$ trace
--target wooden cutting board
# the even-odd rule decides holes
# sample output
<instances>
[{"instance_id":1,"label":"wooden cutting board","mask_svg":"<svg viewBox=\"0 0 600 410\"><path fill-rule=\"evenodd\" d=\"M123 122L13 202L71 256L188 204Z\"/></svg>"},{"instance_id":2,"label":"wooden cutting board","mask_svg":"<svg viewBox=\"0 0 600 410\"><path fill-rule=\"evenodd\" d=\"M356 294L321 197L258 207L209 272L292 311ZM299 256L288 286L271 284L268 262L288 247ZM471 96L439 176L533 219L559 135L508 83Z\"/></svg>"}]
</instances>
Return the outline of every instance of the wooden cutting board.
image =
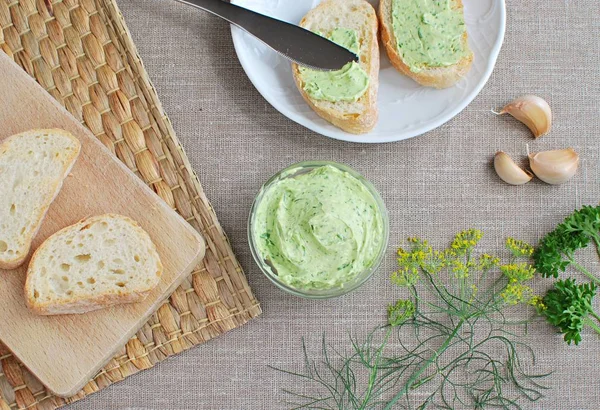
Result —
<instances>
[{"instance_id":1,"label":"wooden cutting board","mask_svg":"<svg viewBox=\"0 0 600 410\"><path fill-rule=\"evenodd\" d=\"M13 134L35 128L61 128L69 131L79 138L82 144L81 154L58 196L52 205L32 246L33 251L46 238L60 229L88 216L110 212L126 215L137 221L149 234L155 243L164 266L164 272L159 285L145 301L135 304L117 306L86 314L43 317L31 314L26 307L23 294L27 261L21 268L12 271L0 270L0 339L14 354L52 393L62 397L74 395L114 356L191 271L204 256L205 243L200 235L123 164L110 153L98 140L61 106L26 73L0 52L0 141Z\"/></svg>"}]
</instances>

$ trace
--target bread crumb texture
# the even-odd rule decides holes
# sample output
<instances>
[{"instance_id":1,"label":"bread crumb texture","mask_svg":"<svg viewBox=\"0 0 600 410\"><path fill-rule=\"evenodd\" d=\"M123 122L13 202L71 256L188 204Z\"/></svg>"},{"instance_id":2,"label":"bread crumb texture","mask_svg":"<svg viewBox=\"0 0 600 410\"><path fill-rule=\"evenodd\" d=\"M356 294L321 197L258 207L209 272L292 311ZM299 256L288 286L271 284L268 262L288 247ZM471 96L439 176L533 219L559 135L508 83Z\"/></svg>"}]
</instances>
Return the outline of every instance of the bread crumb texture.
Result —
<instances>
[{"instance_id":1,"label":"bread crumb texture","mask_svg":"<svg viewBox=\"0 0 600 410\"><path fill-rule=\"evenodd\" d=\"M29 266L26 288L27 296L31 306L41 308L46 305L67 305L74 303L82 304L88 301L100 301L105 298L103 305L119 303L119 297L125 298L128 303L133 295L144 295L158 284L163 270L161 262L155 247L148 234L132 220L120 215L108 214L87 219L60 231L46 240L35 253Z\"/></svg>"},{"instance_id":2,"label":"bread crumb texture","mask_svg":"<svg viewBox=\"0 0 600 410\"><path fill-rule=\"evenodd\" d=\"M0 146L0 223L0 263L22 260L26 257L32 240L49 206L62 186L62 181L71 168L79 153L80 147L79 141L68 133L58 130L35 130L7 138Z\"/></svg>"}]
</instances>

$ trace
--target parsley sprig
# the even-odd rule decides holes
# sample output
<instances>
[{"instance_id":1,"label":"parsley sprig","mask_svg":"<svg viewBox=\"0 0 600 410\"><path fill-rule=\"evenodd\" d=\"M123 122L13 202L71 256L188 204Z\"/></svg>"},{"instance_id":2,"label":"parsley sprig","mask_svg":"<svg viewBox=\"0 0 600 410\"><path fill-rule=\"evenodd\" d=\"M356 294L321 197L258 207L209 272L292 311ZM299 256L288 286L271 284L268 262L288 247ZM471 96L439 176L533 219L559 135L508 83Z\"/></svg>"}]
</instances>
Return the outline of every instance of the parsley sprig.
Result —
<instances>
[{"instance_id":1,"label":"parsley sprig","mask_svg":"<svg viewBox=\"0 0 600 410\"><path fill-rule=\"evenodd\" d=\"M588 247L590 241L594 243L600 255L600 207L584 206L583 208L574 212L569 216L551 232L544 237L534 253L535 269L545 277L558 277L561 272L565 272L568 266L573 266L595 283L600 284L600 278L590 272L575 259L575 254L577 250Z\"/></svg>"},{"instance_id":2,"label":"parsley sprig","mask_svg":"<svg viewBox=\"0 0 600 410\"><path fill-rule=\"evenodd\" d=\"M577 346L581 340L581 332L585 326L589 326L600 335L600 316L594 312L592 302L597 290L597 285L594 283L586 283L577 285L575 280L571 278L566 280L561 280L556 282L553 289L549 290L543 300L543 306L541 312L551 324L559 328L564 335L564 339L569 345L573 341Z\"/></svg>"},{"instance_id":3,"label":"parsley sprig","mask_svg":"<svg viewBox=\"0 0 600 410\"><path fill-rule=\"evenodd\" d=\"M573 341L577 346L582 339L581 332L587 325L600 335L600 317L594 312L592 303L600 282L600 278L592 273L578 262L575 258L576 251L586 247L593 242L600 256L600 207L585 206L570 215L552 231L543 238L534 253L535 267L543 276L557 278L561 272L565 272L568 266L572 266L589 278L592 282L577 285L574 279L561 280L556 282L552 289L548 291L538 309L548 322L560 329L564 336L564 340L570 345Z\"/></svg>"}]
</instances>

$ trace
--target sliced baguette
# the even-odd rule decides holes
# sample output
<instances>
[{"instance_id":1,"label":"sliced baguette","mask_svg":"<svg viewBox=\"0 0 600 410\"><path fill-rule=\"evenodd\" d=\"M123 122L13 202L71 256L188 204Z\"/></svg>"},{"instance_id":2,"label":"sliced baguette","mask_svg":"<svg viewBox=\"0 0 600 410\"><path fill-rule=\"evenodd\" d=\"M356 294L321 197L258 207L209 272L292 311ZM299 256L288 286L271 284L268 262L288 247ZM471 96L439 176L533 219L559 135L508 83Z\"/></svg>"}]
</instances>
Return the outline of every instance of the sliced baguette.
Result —
<instances>
[{"instance_id":1,"label":"sliced baguette","mask_svg":"<svg viewBox=\"0 0 600 410\"><path fill-rule=\"evenodd\" d=\"M85 313L115 304L136 302L144 299L159 282L163 269L156 247L146 232L134 221L124 216L115 214L106 214L85 219L56 233L43 242L33 255L28 268L25 291L27 305L35 313L45 315Z\"/></svg>"},{"instance_id":2,"label":"sliced baguette","mask_svg":"<svg viewBox=\"0 0 600 410\"><path fill-rule=\"evenodd\" d=\"M397 70L419 83L423 85L440 89L447 88L452 86L468 73L472 65L474 56L468 45L468 36L466 32L463 37L463 41L469 53L454 65L445 67L428 67L418 72L413 72L403 60L400 51L397 46L397 41L394 33L392 21L392 4L393 0L381 0L379 6L379 14L381 29L381 40L392 64ZM463 7L462 0L451 0L451 8L463 11Z\"/></svg>"},{"instance_id":3,"label":"sliced baguette","mask_svg":"<svg viewBox=\"0 0 600 410\"><path fill-rule=\"evenodd\" d=\"M358 134L369 132L376 124L378 116L377 103L377 94L379 83L379 71L378 24L376 13L372 6L364 0L324 0L321 4L311 11L301 20L300 25L308 30L328 33L337 28L353 29L357 32L360 45L360 65L368 75L370 81L368 90L355 102L334 102L312 99L304 90L304 83L297 64L292 65L293 76L298 89L306 102L318 115L336 126L349 133Z\"/></svg>"},{"instance_id":4,"label":"sliced baguette","mask_svg":"<svg viewBox=\"0 0 600 410\"><path fill-rule=\"evenodd\" d=\"M81 145L77 138L65 131L56 129L33 130L8 137L0 146L0 218L0 269L13 269L21 265L27 257L32 242L50 205L61 189L63 181L73 166L79 154Z\"/></svg>"}]
</instances>

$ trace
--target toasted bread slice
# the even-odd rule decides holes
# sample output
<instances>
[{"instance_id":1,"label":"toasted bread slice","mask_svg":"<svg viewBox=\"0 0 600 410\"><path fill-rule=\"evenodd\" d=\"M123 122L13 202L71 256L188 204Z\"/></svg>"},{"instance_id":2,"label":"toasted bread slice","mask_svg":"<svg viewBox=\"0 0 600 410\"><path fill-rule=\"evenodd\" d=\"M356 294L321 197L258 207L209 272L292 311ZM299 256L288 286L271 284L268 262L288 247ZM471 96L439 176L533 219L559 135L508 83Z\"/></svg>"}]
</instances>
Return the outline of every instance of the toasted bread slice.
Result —
<instances>
[{"instance_id":1,"label":"toasted bread slice","mask_svg":"<svg viewBox=\"0 0 600 410\"><path fill-rule=\"evenodd\" d=\"M366 92L356 101L343 101L333 102L311 98L304 89L305 85L297 64L292 65L294 79L299 90L306 102L318 115L336 126L349 133L358 134L369 132L376 124L378 118L377 101L377 93L379 85L379 69L378 24L376 13L372 6L364 0L326 0L307 14L300 22L300 26L312 31L326 33L338 28L351 29L357 31L360 48L359 53L360 59L359 63L369 77L369 86Z\"/></svg>"},{"instance_id":2,"label":"toasted bread slice","mask_svg":"<svg viewBox=\"0 0 600 410\"><path fill-rule=\"evenodd\" d=\"M81 145L77 138L65 131L56 129L33 130L8 137L0 146L0 218L0 269L13 269L21 265L27 257L32 242L51 204L61 189L64 179L69 173L79 154Z\"/></svg>"},{"instance_id":3,"label":"toasted bread slice","mask_svg":"<svg viewBox=\"0 0 600 410\"><path fill-rule=\"evenodd\" d=\"M159 282L163 269L156 247L146 232L134 221L124 216L115 214L106 214L85 219L56 233L43 242L33 255L28 268L25 289L26 302L29 308L37 314L46 315L84 313L115 304L136 302L144 299Z\"/></svg>"},{"instance_id":4,"label":"toasted bread slice","mask_svg":"<svg viewBox=\"0 0 600 410\"><path fill-rule=\"evenodd\" d=\"M466 31L462 38L465 49L468 51L464 57L454 65L439 67L425 67L418 72L413 72L403 59L400 51L397 45L397 40L394 34L392 19L392 12L393 0L381 0L379 6L379 14L381 29L381 40L392 64L397 70L419 83L423 85L440 89L447 88L452 86L468 73L472 65L474 56L468 44L468 36ZM462 0L450 0L451 7L462 12L463 8Z\"/></svg>"}]
</instances>

